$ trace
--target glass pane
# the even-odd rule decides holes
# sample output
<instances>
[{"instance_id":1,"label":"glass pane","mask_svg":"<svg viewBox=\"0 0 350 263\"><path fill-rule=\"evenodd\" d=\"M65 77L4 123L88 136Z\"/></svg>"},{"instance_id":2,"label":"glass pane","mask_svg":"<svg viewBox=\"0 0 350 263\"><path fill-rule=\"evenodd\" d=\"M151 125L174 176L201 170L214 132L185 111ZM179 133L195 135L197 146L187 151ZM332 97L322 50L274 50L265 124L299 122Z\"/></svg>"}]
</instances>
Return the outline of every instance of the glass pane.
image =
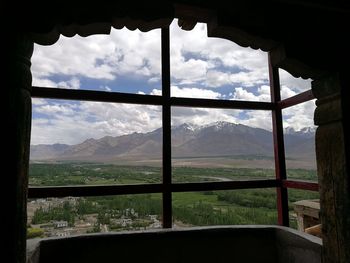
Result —
<instances>
[{"instance_id":1,"label":"glass pane","mask_svg":"<svg viewBox=\"0 0 350 263\"><path fill-rule=\"evenodd\" d=\"M96 35L85 37L76 36L69 38L62 36L53 46L45 46L35 45L32 60L33 85L74 89L82 89L144 94L151 94L153 90L160 90L161 84L160 67L161 69L160 56L160 29L152 30L145 33L138 30L131 31L125 28L118 30L112 28L109 35Z\"/></svg>"},{"instance_id":2,"label":"glass pane","mask_svg":"<svg viewBox=\"0 0 350 263\"><path fill-rule=\"evenodd\" d=\"M61 100L33 99L33 112L31 142L29 185L78 185L152 183L160 182L161 172L162 131L161 126L161 107L153 106L71 101Z\"/></svg>"},{"instance_id":3,"label":"glass pane","mask_svg":"<svg viewBox=\"0 0 350 263\"><path fill-rule=\"evenodd\" d=\"M216 225L251 224L277 224L276 195L276 189L246 189L244 190L216 191L199 192L173 193L173 227L186 227L197 226Z\"/></svg>"},{"instance_id":4,"label":"glass pane","mask_svg":"<svg viewBox=\"0 0 350 263\"><path fill-rule=\"evenodd\" d=\"M28 219L27 220L27 238L59 236L66 236L99 232L106 232L133 230L144 230L148 229L161 228L161 194L142 194L140 195L106 196L102 197L74 197L56 198L32 199L28 201L27 210Z\"/></svg>"},{"instance_id":5,"label":"glass pane","mask_svg":"<svg viewBox=\"0 0 350 263\"><path fill-rule=\"evenodd\" d=\"M172 107L172 146L173 182L227 181L241 179L257 179L274 178L274 170L273 151L271 127L271 111L265 111L229 110L179 107Z\"/></svg>"},{"instance_id":6,"label":"glass pane","mask_svg":"<svg viewBox=\"0 0 350 263\"><path fill-rule=\"evenodd\" d=\"M284 132L285 150L287 174L288 178L317 181L315 142L315 135L316 127L313 122L313 116L315 108L315 100L306 102L287 108L282 111L283 117Z\"/></svg>"},{"instance_id":7,"label":"glass pane","mask_svg":"<svg viewBox=\"0 0 350 263\"><path fill-rule=\"evenodd\" d=\"M308 191L304 190L294 189L288 189L289 207L290 226L303 232L307 232L316 236L322 237L321 236L319 212L320 210L319 196L319 192Z\"/></svg>"},{"instance_id":8,"label":"glass pane","mask_svg":"<svg viewBox=\"0 0 350 263\"><path fill-rule=\"evenodd\" d=\"M171 96L178 97L204 98L230 100L270 101L270 93L268 73L267 53L257 50L241 47L231 41L219 38L209 38L207 35L207 26L203 23L198 23L192 31L185 31L179 28L176 18L170 26L171 78Z\"/></svg>"},{"instance_id":9,"label":"glass pane","mask_svg":"<svg viewBox=\"0 0 350 263\"><path fill-rule=\"evenodd\" d=\"M279 69L280 82L281 88L281 98L282 100L296 95L311 89L311 79L308 79L296 78L286 71L282 69Z\"/></svg>"}]
</instances>

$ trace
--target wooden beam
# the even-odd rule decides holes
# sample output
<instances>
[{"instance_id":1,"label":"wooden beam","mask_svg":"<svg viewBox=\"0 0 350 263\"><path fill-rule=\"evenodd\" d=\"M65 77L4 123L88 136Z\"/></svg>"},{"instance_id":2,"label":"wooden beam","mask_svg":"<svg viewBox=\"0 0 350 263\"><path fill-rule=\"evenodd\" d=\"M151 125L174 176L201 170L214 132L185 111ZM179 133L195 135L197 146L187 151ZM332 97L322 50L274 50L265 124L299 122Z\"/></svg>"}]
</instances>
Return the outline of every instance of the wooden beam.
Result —
<instances>
[{"instance_id":1,"label":"wooden beam","mask_svg":"<svg viewBox=\"0 0 350 263\"><path fill-rule=\"evenodd\" d=\"M162 184L136 184L134 185L110 185L76 186L63 186L41 187L29 187L28 194L28 198L35 198L58 197L62 197L73 196L77 197L82 196L95 196L118 195L132 194L155 193L162 193Z\"/></svg>"},{"instance_id":2,"label":"wooden beam","mask_svg":"<svg viewBox=\"0 0 350 263\"><path fill-rule=\"evenodd\" d=\"M250 189L255 188L271 188L277 186L277 180L273 179L269 180L248 180L217 182L192 183L177 183L172 185L172 192L184 192L201 191L224 190Z\"/></svg>"},{"instance_id":3,"label":"wooden beam","mask_svg":"<svg viewBox=\"0 0 350 263\"><path fill-rule=\"evenodd\" d=\"M160 193L164 192L164 188L163 184L136 184L134 185L93 185L89 186L83 185L67 186L33 187L35 186L29 187L28 198L64 197L71 196L79 197L80 196L97 196L118 195L135 194L156 193ZM215 182L193 183L180 183L172 184L167 188L171 192L185 192L198 191L221 190L249 189L256 188L269 188L278 186L278 181L274 179L270 179L266 180L244 180L224 182Z\"/></svg>"},{"instance_id":4,"label":"wooden beam","mask_svg":"<svg viewBox=\"0 0 350 263\"><path fill-rule=\"evenodd\" d=\"M290 188L306 190L313 191L319 191L319 187L318 183L314 182L303 181L289 180L282 180L282 186L286 188Z\"/></svg>"},{"instance_id":5,"label":"wooden beam","mask_svg":"<svg viewBox=\"0 0 350 263\"><path fill-rule=\"evenodd\" d=\"M78 90L32 86L32 97L41 98L75 100L100 102L121 103L127 103L147 105L163 105L165 96L144 95L102 91L86 90ZM195 107L214 108L237 109L260 110L271 110L275 108L274 103L264 102L260 102L225 100L204 99L200 99L171 97L167 99L167 103L172 106Z\"/></svg>"},{"instance_id":6,"label":"wooden beam","mask_svg":"<svg viewBox=\"0 0 350 263\"><path fill-rule=\"evenodd\" d=\"M282 100L276 104L279 109L282 109L296 105L302 103L309 101L315 98L313 94L311 89L307 91L306 91L289 98Z\"/></svg>"},{"instance_id":7,"label":"wooden beam","mask_svg":"<svg viewBox=\"0 0 350 263\"><path fill-rule=\"evenodd\" d=\"M169 100L172 106L193 107L214 108L235 109L258 110L272 110L276 107L273 103L267 102L254 102L250 101L228 100L219 100L209 99L187 98L183 98L173 97Z\"/></svg>"},{"instance_id":8,"label":"wooden beam","mask_svg":"<svg viewBox=\"0 0 350 263\"><path fill-rule=\"evenodd\" d=\"M282 112L280 108L275 108L272 112L273 140L274 144L275 169L276 179L282 181L286 179L285 151L284 148L283 124L282 121ZM289 226L288 198L287 189L282 184L277 189L277 198L278 220L278 224L285 226ZM281 101L280 92L280 88L279 75L278 68L272 65L271 54L268 54L269 72L270 84L271 102L277 104Z\"/></svg>"},{"instance_id":9,"label":"wooden beam","mask_svg":"<svg viewBox=\"0 0 350 263\"><path fill-rule=\"evenodd\" d=\"M162 147L163 177L162 175L163 185L163 219L162 217L163 228L172 228L172 203L171 182L172 178L171 171L172 173L171 162L171 116L170 93L170 51L169 28L161 28L161 36L162 78L162 94L163 98L162 113L163 141Z\"/></svg>"},{"instance_id":10,"label":"wooden beam","mask_svg":"<svg viewBox=\"0 0 350 263\"><path fill-rule=\"evenodd\" d=\"M59 99L71 100L92 101L100 102L123 103L139 104L150 105L162 105L162 100L161 96L147 95L132 94L115 92L97 91L91 90L79 90L56 88L44 87L40 87L32 86L32 97L40 98Z\"/></svg>"}]
</instances>

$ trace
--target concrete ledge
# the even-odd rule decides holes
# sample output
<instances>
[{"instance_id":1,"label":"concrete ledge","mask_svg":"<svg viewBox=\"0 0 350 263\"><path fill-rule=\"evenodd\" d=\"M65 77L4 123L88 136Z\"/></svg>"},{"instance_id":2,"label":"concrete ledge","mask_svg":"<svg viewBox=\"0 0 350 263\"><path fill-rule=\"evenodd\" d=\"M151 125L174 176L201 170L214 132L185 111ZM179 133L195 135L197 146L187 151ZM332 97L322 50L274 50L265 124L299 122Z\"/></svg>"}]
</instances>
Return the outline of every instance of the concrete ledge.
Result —
<instances>
[{"instance_id":1,"label":"concrete ledge","mask_svg":"<svg viewBox=\"0 0 350 263\"><path fill-rule=\"evenodd\" d=\"M123 232L103 234L94 234L61 238L32 239L27 241L27 263L81 262L88 263L96 262L100 263L107 262L150 262L155 263L208 262L212 263L231 262L250 262L269 263L280 262L321 263L321 239L289 228L276 226L251 226L224 226L202 227L174 230L170 229L134 232Z\"/></svg>"}]
</instances>

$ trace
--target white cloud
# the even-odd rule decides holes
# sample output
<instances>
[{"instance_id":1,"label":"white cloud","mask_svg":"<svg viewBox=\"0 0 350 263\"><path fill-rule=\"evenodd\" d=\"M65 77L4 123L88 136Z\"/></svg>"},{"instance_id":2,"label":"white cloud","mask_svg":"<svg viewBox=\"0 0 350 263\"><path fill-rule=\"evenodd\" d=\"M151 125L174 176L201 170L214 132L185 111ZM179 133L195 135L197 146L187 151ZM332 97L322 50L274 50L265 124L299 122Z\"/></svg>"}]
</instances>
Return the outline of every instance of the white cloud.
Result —
<instances>
[{"instance_id":1,"label":"white cloud","mask_svg":"<svg viewBox=\"0 0 350 263\"><path fill-rule=\"evenodd\" d=\"M70 38L62 37L54 46L46 47L36 45L32 60L33 64L32 70L34 78L33 85L39 85L40 81L56 74L112 80L126 74L138 76L148 76L150 83L160 80L160 30L153 30L144 34L137 30L133 31L123 30L112 30L110 35L96 35L85 38L77 36ZM267 78L266 53L247 48L243 48L230 41L216 38L207 38L206 24L199 24L190 32L183 31L176 25L176 19L171 27L171 73L176 82L172 84L186 85L202 84L212 88L231 83L241 83L241 86L250 86L264 83ZM221 65L227 67L234 67L234 71L220 68ZM46 84L53 85L52 81ZM189 58L186 54L192 54ZM239 72L242 68L245 72Z\"/></svg>"},{"instance_id":2,"label":"white cloud","mask_svg":"<svg viewBox=\"0 0 350 263\"><path fill-rule=\"evenodd\" d=\"M110 35L95 35L84 38L77 36L71 38L67 38L62 36L56 44L48 47L36 45L32 59L32 65L33 81L34 85L38 85L37 80L44 79L56 74L70 76L78 76L91 78L112 80L126 73L131 73L144 76L150 76L154 77L160 75L160 30L153 30L144 34L138 30L130 31L126 29L121 30L112 30Z\"/></svg>"},{"instance_id":3,"label":"white cloud","mask_svg":"<svg viewBox=\"0 0 350 263\"><path fill-rule=\"evenodd\" d=\"M259 94L263 95L267 95L270 96L270 86L264 85L263 85L259 87L258 90Z\"/></svg>"},{"instance_id":4,"label":"white cloud","mask_svg":"<svg viewBox=\"0 0 350 263\"><path fill-rule=\"evenodd\" d=\"M197 98L216 99L218 99L222 97L222 96L220 93L212 91L212 90L197 88L180 88L176 86L171 86L171 96L176 97L180 97Z\"/></svg>"},{"instance_id":5,"label":"white cloud","mask_svg":"<svg viewBox=\"0 0 350 263\"><path fill-rule=\"evenodd\" d=\"M73 89L79 89L80 87L80 79L76 78L78 77L73 77L67 81L63 81L57 82L57 83L53 81L46 78L38 78L34 77L33 80L33 86L36 86L50 88L54 88Z\"/></svg>"},{"instance_id":6,"label":"white cloud","mask_svg":"<svg viewBox=\"0 0 350 263\"><path fill-rule=\"evenodd\" d=\"M110 41L115 45L114 50L103 57L113 69L113 71L116 76L130 73L143 76L147 76L151 78L160 77L160 58L161 54L160 45L160 29L150 31L146 33L140 32L139 30L131 31L124 29L120 30L112 30L109 38L103 41Z\"/></svg>"},{"instance_id":7,"label":"white cloud","mask_svg":"<svg viewBox=\"0 0 350 263\"><path fill-rule=\"evenodd\" d=\"M74 144L82 142L85 138L91 138L95 137L99 135L95 130L91 129L91 123L82 120L78 121L74 118L68 117L60 117L62 118L48 120L48 118L46 123L43 119L33 119L32 124L32 129L31 144L50 144L57 143Z\"/></svg>"},{"instance_id":8,"label":"white cloud","mask_svg":"<svg viewBox=\"0 0 350 263\"><path fill-rule=\"evenodd\" d=\"M127 104L101 103L95 102L79 102L58 104L58 103L45 104L41 101L38 105L34 104L33 110L34 114L38 113L45 114L48 118L34 118L32 125L32 144L47 143L54 143L58 142L63 143L73 144L81 142L89 138L100 138L107 135L114 136L118 136L135 132L148 132L161 127L161 107L157 106L146 106ZM186 122L198 125L203 125L218 121L226 121L271 130L271 115L270 111L255 111L220 109L199 108L181 107L172 107L172 125L179 125ZM314 110L314 102L310 102L283 110L284 117L284 127L292 127L298 130L304 127L312 126L312 114ZM242 120L241 114L246 115Z\"/></svg>"},{"instance_id":9,"label":"white cloud","mask_svg":"<svg viewBox=\"0 0 350 263\"><path fill-rule=\"evenodd\" d=\"M32 98L32 105L34 105L38 106L47 104L47 101L45 99L37 98Z\"/></svg>"},{"instance_id":10,"label":"white cloud","mask_svg":"<svg viewBox=\"0 0 350 263\"><path fill-rule=\"evenodd\" d=\"M282 87L284 86L289 88L290 90L294 92L294 95L305 91L311 89L311 79L308 79L296 78L286 71L282 69L279 69L280 82ZM284 94L282 91L281 96L281 98L284 99L290 96L290 94Z\"/></svg>"},{"instance_id":11,"label":"white cloud","mask_svg":"<svg viewBox=\"0 0 350 263\"><path fill-rule=\"evenodd\" d=\"M243 82L242 86L250 86L257 84L265 83L268 78L267 59L267 54L263 52L241 47L228 40L216 38L207 38L206 24L197 24L193 30L188 32L182 30L176 25L177 21L174 21L171 27L171 66L173 76L178 79L182 78L182 82L187 83L186 81L200 81L205 80L207 86L216 87L234 82L235 83ZM191 60L185 60L186 56L195 56L206 63L201 66L198 72L187 71L187 67L186 63Z\"/></svg>"},{"instance_id":12,"label":"white cloud","mask_svg":"<svg viewBox=\"0 0 350 263\"><path fill-rule=\"evenodd\" d=\"M243 72L243 71L236 73L231 73L233 74L218 71L216 70L211 70L207 72L206 79L206 85L209 87L214 87L212 88L218 87L229 84L236 84L241 85L247 87L251 87L262 84L266 83L266 80L261 78L261 76L257 74L253 71L247 72Z\"/></svg>"},{"instance_id":13,"label":"white cloud","mask_svg":"<svg viewBox=\"0 0 350 263\"><path fill-rule=\"evenodd\" d=\"M249 110L251 111L246 111L247 119L245 119L239 122L242 124L253 127L260 128L271 131L272 129L272 119L271 112L269 111L265 111L261 110L257 111Z\"/></svg>"},{"instance_id":14,"label":"white cloud","mask_svg":"<svg viewBox=\"0 0 350 263\"><path fill-rule=\"evenodd\" d=\"M287 108L282 111L284 117L283 120L283 124L284 128L291 127L292 127L297 131L305 127L314 127L313 115L316 107L315 103L315 99L292 107Z\"/></svg>"},{"instance_id":15,"label":"white cloud","mask_svg":"<svg viewBox=\"0 0 350 263\"><path fill-rule=\"evenodd\" d=\"M204 125L212 123L216 121L224 121L236 123L239 123L239 119L238 116L241 110L235 110L217 109L199 108L177 107L172 107L172 125L179 125L183 123L189 123L197 125Z\"/></svg>"},{"instance_id":16,"label":"white cloud","mask_svg":"<svg viewBox=\"0 0 350 263\"><path fill-rule=\"evenodd\" d=\"M196 88L183 87L183 88L176 86L172 85L174 86L171 86L171 96L174 97L198 98L215 99L219 99L223 97L222 94L208 89ZM158 89L153 89L150 94L151 95L161 95L162 91ZM146 94L143 92L139 91L138 94Z\"/></svg>"},{"instance_id":17,"label":"white cloud","mask_svg":"<svg viewBox=\"0 0 350 263\"><path fill-rule=\"evenodd\" d=\"M284 85L282 85L281 88L281 99L285 99L296 95L297 93L288 87Z\"/></svg>"},{"instance_id":18,"label":"white cloud","mask_svg":"<svg viewBox=\"0 0 350 263\"><path fill-rule=\"evenodd\" d=\"M172 77L173 77L177 80L176 83L183 84L187 85L190 84L200 83L204 81L206 76L208 65L206 61L198 59L190 59L186 61L183 57L173 57L172 59L171 72Z\"/></svg>"},{"instance_id":19,"label":"white cloud","mask_svg":"<svg viewBox=\"0 0 350 263\"><path fill-rule=\"evenodd\" d=\"M236 87L238 88L235 88L235 93L234 91L232 100L242 100L251 101L255 101L259 99L258 96L254 95L253 93L249 92L244 89L240 87Z\"/></svg>"},{"instance_id":20,"label":"white cloud","mask_svg":"<svg viewBox=\"0 0 350 263\"><path fill-rule=\"evenodd\" d=\"M209 70L206 75L206 86L214 88L229 84L232 84L231 77L230 79L230 74L223 72L222 72L215 70Z\"/></svg>"},{"instance_id":21,"label":"white cloud","mask_svg":"<svg viewBox=\"0 0 350 263\"><path fill-rule=\"evenodd\" d=\"M238 87L234 89L234 93L232 95L232 100L236 100L255 101L267 101L265 102L271 101L270 93L268 89L267 91L268 86L264 86L264 85L259 88L258 89L258 95L253 94L255 93L250 92L245 89L241 87Z\"/></svg>"},{"instance_id":22,"label":"white cloud","mask_svg":"<svg viewBox=\"0 0 350 263\"><path fill-rule=\"evenodd\" d=\"M172 110L172 125L179 125L183 123L190 123L196 125L206 125L218 121L226 121L228 122L246 125L253 127L265 129L271 131L272 127L272 120L270 111L261 111L263 110L255 111L241 110L219 109L197 108L175 107ZM243 119L239 116L242 114L247 116Z\"/></svg>"},{"instance_id":23,"label":"white cloud","mask_svg":"<svg viewBox=\"0 0 350 263\"><path fill-rule=\"evenodd\" d=\"M151 83L155 83L160 81L161 80L160 77L153 77L147 80L149 81L147 82Z\"/></svg>"},{"instance_id":24,"label":"white cloud","mask_svg":"<svg viewBox=\"0 0 350 263\"><path fill-rule=\"evenodd\" d=\"M45 114L48 118L34 118L32 124L32 133L31 144L37 144L46 143L44 144L61 143L74 144L79 143L89 138L100 138L107 135L114 136L118 136L135 132L148 132L161 127L161 107L157 106L148 106L128 104L101 103L97 102L65 102L59 103L56 101L49 104L33 106L33 113Z\"/></svg>"},{"instance_id":25,"label":"white cloud","mask_svg":"<svg viewBox=\"0 0 350 263\"><path fill-rule=\"evenodd\" d=\"M48 115L57 114L57 117L61 117L59 116L64 115L70 116L75 114L77 109L77 106L74 104L72 105L65 103L61 104L45 104L35 105L37 106L33 108L33 111L36 113L44 114Z\"/></svg>"},{"instance_id":26,"label":"white cloud","mask_svg":"<svg viewBox=\"0 0 350 263\"><path fill-rule=\"evenodd\" d=\"M233 74L230 75L230 81L233 83L241 84L242 86L251 87L261 84L263 84L266 82L264 78L263 80L260 75L253 71L249 71L251 72L241 72Z\"/></svg>"},{"instance_id":27,"label":"white cloud","mask_svg":"<svg viewBox=\"0 0 350 263\"><path fill-rule=\"evenodd\" d=\"M162 95L162 91L158 89L153 89L151 93L149 94L152 95L158 95L158 96ZM145 94L144 92L143 94Z\"/></svg>"},{"instance_id":28,"label":"white cloud","mask_svg":"<svg viewBox=\"0 0 350 263\"><path fill-rule=\"evenodd\" d=\"M67 81L62 81L57 83L58 88L73 89L79 89L80 87L80 80L78 78L74 77L69 80Z\"/></svg>"},{"instance_id":29,"label":"white cloud","mask_svg":"<svg viewBox=\"0 0 350 263\"><path fill-rule=\"evenodd\" d=\"M138 77L147 77L147 83L155 83L160 81L161 63L160 54L160 30L153 30L147 33L123 30L112 30L110 36L98 35L85 38L78 37L70 38L61 37L57 44L49 47L35 45L35 51L32 59L33 85L80 89L82 78L114 80L121 76ZM174 82L171 88L171 96L180 97L223 99L229 94L221 94L213 89L226 85L232 85L232 93L230 99L258 101L270 101L270 94L268 84L267 53L247 48L243 48L228 40L207 37L206 26L199 23L191 32L182 31L177 25L171 27L171 74ZM99 138L107 135L116 136L136 132L147 132L161 127L161 107L91 102L47 102L49 100L33 99L33 117L32 143L78 143L88 138ZM269 111L252 111L175 107L172 111L172 121L175 126L186 122L202 125L218 121L228 121L267 129L271 129L271 115ZM285 115L284 126L291 126L298 130L303 127L312 125L314 105L299 105L283 111ZM310 87L310 81L296 79L281 70L282 98L290 97ZM100 90L111 91L110 86L103 83L97 85ZM65 81L53 81L55 74L64 76ZM150 94L161 95L161 90L154 88ZM257 92L252 92L251 86L258 87ZM145 94L141 86L138 94Z\"/></svg>"},{"instance_id":30,"label":"white cloud","mask_svg":"<svg viewBox=\"0 0 350 263\"><path fill-rule=\"evenodd\" d=\"M112 68L105 65L96 65L96 59L105 57L105 54L113 51L113 46L106 41L100 41L104 37L98 36L93 36L86 38L76 36L73 38L68 38L61 36L60 40L54 45L47 47L35 45L32 60L32 69L33 75L37 78L49 77L54 74L60 74L73 76L78 75L100 79L100 78L113 79L114 77Z\"/></svg>"},{"instance_id":31,"label":"white cloud","mask_svg":"<svg viewBox=\"0 0 350 263\"><path fill-rule=\"evenodd\" d=\"M57 87L57 83L46 78L35 77L37 76L33 75L33 76L33 86L46 87L51 87L49 88L56 87Z\"/></svg>"},{"instance_id":32,"label":"white cloud","mask_svg":"<svg viewBox=\"0 0 350 263\"><path fill-rule=\"evenodd\" d=\"M111 92L112 90L109 86L105 85L101 85L99 88L104 91L106 91Z\"/></svg>"}]
</instances>

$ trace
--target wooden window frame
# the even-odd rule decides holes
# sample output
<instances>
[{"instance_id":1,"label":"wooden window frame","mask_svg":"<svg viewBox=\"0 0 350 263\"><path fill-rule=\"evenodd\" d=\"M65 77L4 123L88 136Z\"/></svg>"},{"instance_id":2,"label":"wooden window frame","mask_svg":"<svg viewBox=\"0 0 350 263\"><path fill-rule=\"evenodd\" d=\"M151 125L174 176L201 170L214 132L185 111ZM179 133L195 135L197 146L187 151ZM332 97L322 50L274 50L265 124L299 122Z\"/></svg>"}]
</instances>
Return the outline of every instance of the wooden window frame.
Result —
<instances>
[{"instance_id":1,"label":"wooden window frame","mask_svg":"<svg viewBox=\"0 0 350 263\"><path fill-rule=\"evenodd\" d=\"M169 27L161 29L162 96L132 94L87 90L75 90L33 86L31 94L33 98L63 99L70 100L105 102L116 103L125 103L162 106L163 145L162 154L162 183L156 184L121 185L77 186L37 187L30 186L28 192L28 198L62 197L69 196L94 196L157 193L162 193L163 222L163 228L172 228L172 192L178 192L220 190L229 190L259 188L276 188L277 192L278 225L289 226L288 203L288 188L318 191L319 186L315 182L288 180L286 171L282 119L282 109L289 107L314 99L313 93L309 90L281 101L279 76L278 67L272 66L270 53L268 58L271 98L271 102L260 102L229 100L200 99L171 97L170 90L170 48ZM182 107L193 107L259 110L271 110L272 118L275 165L275 179L195 183L172 183L171 144L171 110L173 106Z\"/></svg>"}]
</instances>

